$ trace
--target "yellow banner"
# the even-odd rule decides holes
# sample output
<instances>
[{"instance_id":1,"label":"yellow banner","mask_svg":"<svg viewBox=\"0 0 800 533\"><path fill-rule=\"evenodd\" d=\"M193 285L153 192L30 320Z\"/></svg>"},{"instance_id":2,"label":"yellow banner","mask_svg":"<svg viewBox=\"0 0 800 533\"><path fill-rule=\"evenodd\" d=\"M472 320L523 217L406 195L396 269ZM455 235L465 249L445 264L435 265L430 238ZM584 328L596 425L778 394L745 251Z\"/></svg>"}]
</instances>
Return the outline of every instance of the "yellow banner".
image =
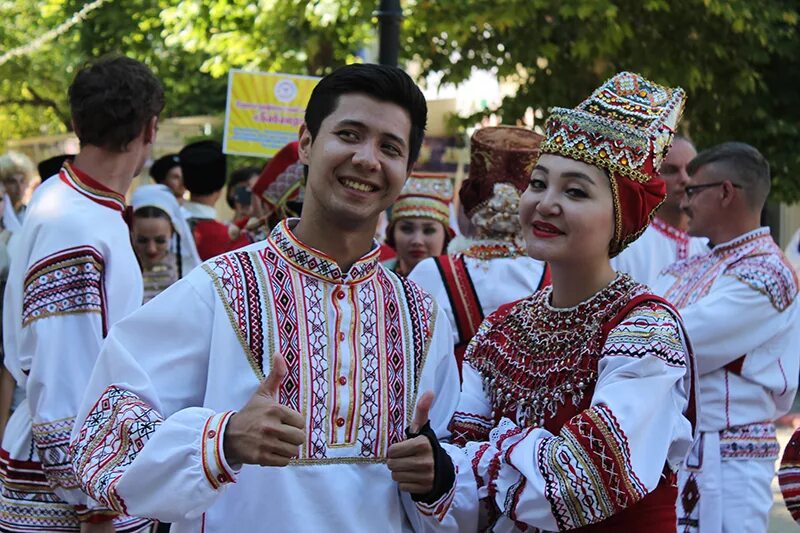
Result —
<instances>
[{"instance_id":1,"label":"yellow banner","mask_svg":"<svg viewBox=\"0 0 800 533\"><path fill-rule=\"evenodd\" d=\"M288 143L298 139L299 126L303 123L305 108L312 92L320 78L287 74L254 72L232 69L229 74L223 146L224 153L270 158Z\"/></svg>"}]
</instances>

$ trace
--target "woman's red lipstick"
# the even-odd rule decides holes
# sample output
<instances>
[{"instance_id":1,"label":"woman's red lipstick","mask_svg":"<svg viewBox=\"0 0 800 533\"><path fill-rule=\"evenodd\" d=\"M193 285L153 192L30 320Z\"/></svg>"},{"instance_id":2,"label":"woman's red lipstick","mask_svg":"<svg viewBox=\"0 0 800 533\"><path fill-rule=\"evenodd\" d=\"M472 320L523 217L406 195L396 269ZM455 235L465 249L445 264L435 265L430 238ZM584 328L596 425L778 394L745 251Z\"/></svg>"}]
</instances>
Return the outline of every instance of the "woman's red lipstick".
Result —
<instances>
[{"instance_id":1,"label":"woman's red lipstick","mask_svg":"<svg viewBox=\"0 0 800 533\"><path fill-rule=\"evenodd\" d=\"M532 231L535 236L539 238L551 238L563 235L564 233L555 226L551 224L545 222L539 221L535 221L532 225Z\"/></svg>"}]
</instances>

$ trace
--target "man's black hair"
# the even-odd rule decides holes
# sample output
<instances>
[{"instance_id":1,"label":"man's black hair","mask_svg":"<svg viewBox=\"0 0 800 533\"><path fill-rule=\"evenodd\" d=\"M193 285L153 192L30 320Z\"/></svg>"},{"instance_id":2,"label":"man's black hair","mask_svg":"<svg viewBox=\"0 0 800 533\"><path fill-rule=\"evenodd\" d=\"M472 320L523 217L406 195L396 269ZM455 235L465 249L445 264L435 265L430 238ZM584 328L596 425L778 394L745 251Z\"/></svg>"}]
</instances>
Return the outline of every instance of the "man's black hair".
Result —
<instances>
[{"instance_id":1,"label":"man's black hair","mask_svg":"<svg viewBox=\"0 0 800 533\"><path fill-rule=\"evenodd\" d=\"M92 145L116 152L124 152L131 141L138 137L151 119L159 115L164 106L164 93L162 85L149 68L140 62L123 56L107 56L88 64L79 70L69 89L70 108L75 131L82 145Z\"/></svg>"},{"instance_id":2,"label":"man's black hair","mask_svg":"<svg viewBox=\"0 0 800 533\"><path fill-rule=\"evenodd\" d=\"M183 175L184 185L191 194L205 196L222 190L225 185L226 177L226 157L219 142L211 140L203 140L186 145L178 154Z\"/></svg>"},{"instance_id":3,"label":"man's black hair","mask_svg":"<svg viewBox=\"0 0 800 533\"><path fill-rule=\"evenodd\" d=\"M425 131L427 119L427 106L424 96L419 88L404 71L396 67L372 64L351 64L338 69L322 79L313 90L305 112L305 122L313 141L316 137L324 119L336 110L340 96L344 94L361 93L381 101L394 103L408 112L411 122L408 168L410 169L418 158Z\"/></svg>"}]
</instances>

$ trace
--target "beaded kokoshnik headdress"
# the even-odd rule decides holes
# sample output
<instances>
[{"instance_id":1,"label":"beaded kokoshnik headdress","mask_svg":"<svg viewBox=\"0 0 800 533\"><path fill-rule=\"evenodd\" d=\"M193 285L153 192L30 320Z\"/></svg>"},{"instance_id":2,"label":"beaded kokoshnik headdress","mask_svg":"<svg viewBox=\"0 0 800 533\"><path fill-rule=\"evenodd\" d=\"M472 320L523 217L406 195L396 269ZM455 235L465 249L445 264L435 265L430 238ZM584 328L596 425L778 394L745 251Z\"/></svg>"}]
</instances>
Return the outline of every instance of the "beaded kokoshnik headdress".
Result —
<instances>
[{"instance_id":1,"label":"beaded kokoshnik headdress","mask_svg":"<svg viewBox=\"0 0 800 533\"><path fill-rule=\"evenodd\" d=\"M665 184L657 172L669 148L684 108L685 94L682 89L665 87L650 81L635 73L623 72L610 78L574 109L552 108L545 129L545 138L540 147L541 153L559 155L599 167L609 174L614 204L615 230L610 247L610 257L616 256L645 230L655 211L662 203L666 194Z\"/></svg>"},{"instance_id":2,"label":"beaded kokoshnik headdress","mask_svg":"<svg viewBox=\"0 0 800 533\"><path fill-rule=\"evenodd\" d=\"M450 205L453 195L453 187L452 182L447 174L437 173L414 172L407 180L391 211L390 225L403 218L428 218L442 223L448 233L453 232L449 225L450 219Z\"/></svg>"}]
</instances>

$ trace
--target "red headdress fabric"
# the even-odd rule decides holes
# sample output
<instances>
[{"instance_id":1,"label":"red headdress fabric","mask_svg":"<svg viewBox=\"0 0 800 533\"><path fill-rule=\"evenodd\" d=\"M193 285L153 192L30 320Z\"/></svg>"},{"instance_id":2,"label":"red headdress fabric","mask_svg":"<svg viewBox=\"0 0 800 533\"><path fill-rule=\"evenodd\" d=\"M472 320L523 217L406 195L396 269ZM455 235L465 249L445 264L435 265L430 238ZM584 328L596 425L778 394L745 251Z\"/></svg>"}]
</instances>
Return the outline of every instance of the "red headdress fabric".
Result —
<instances>
[{"instance_id":1,"label":"red headdress fabric","mask_svg":"<svg viewBox=\"0 0 800 533\"><path fill-rule=\"evenodd\" d=\"M258 179L252 188L252 193L260 197L267 203L270 210L274 211L285 208L287 202L292 201L301 202L303 194L302 185L304 174L304 169L298 155L298 142L294 141L288 144L279 151L262 171Z\"/></svg>"},{"instance_id":2,"label":"red headdress fabric","mask_svg":"<svg viewBox=\"0 0 800 533\"><path fill-rule=\"evenodd\" d=\"M614 257L641 235L665 197L667 188L657 173L670 146L684 107L685 94L682 89L665 87L649 81L635 73L622 72L609 79L575 109L553 108L547 122L545 138L541 145L541 152L566 157L602 168L609 174L614 201L615 233L610 248L610 256Z\"/></svg>"},{"instance_id":3,"label":"red headdress fabric","mask_svg":"<svg viewBox=\"0 0 800 533\"><path fill-rule=\"evenodd\" d=\"M468 179L463 182L459 192L459 197L465 213L470 218L493 197L496 183L510 183L522 194L528 186L531 171L539 154L539 145L544 137L525 128L502 126L482 128L476 131L471 138L471 155ZM515 208L513 215L518 216Z\"/></svg>"}]
</instances>

